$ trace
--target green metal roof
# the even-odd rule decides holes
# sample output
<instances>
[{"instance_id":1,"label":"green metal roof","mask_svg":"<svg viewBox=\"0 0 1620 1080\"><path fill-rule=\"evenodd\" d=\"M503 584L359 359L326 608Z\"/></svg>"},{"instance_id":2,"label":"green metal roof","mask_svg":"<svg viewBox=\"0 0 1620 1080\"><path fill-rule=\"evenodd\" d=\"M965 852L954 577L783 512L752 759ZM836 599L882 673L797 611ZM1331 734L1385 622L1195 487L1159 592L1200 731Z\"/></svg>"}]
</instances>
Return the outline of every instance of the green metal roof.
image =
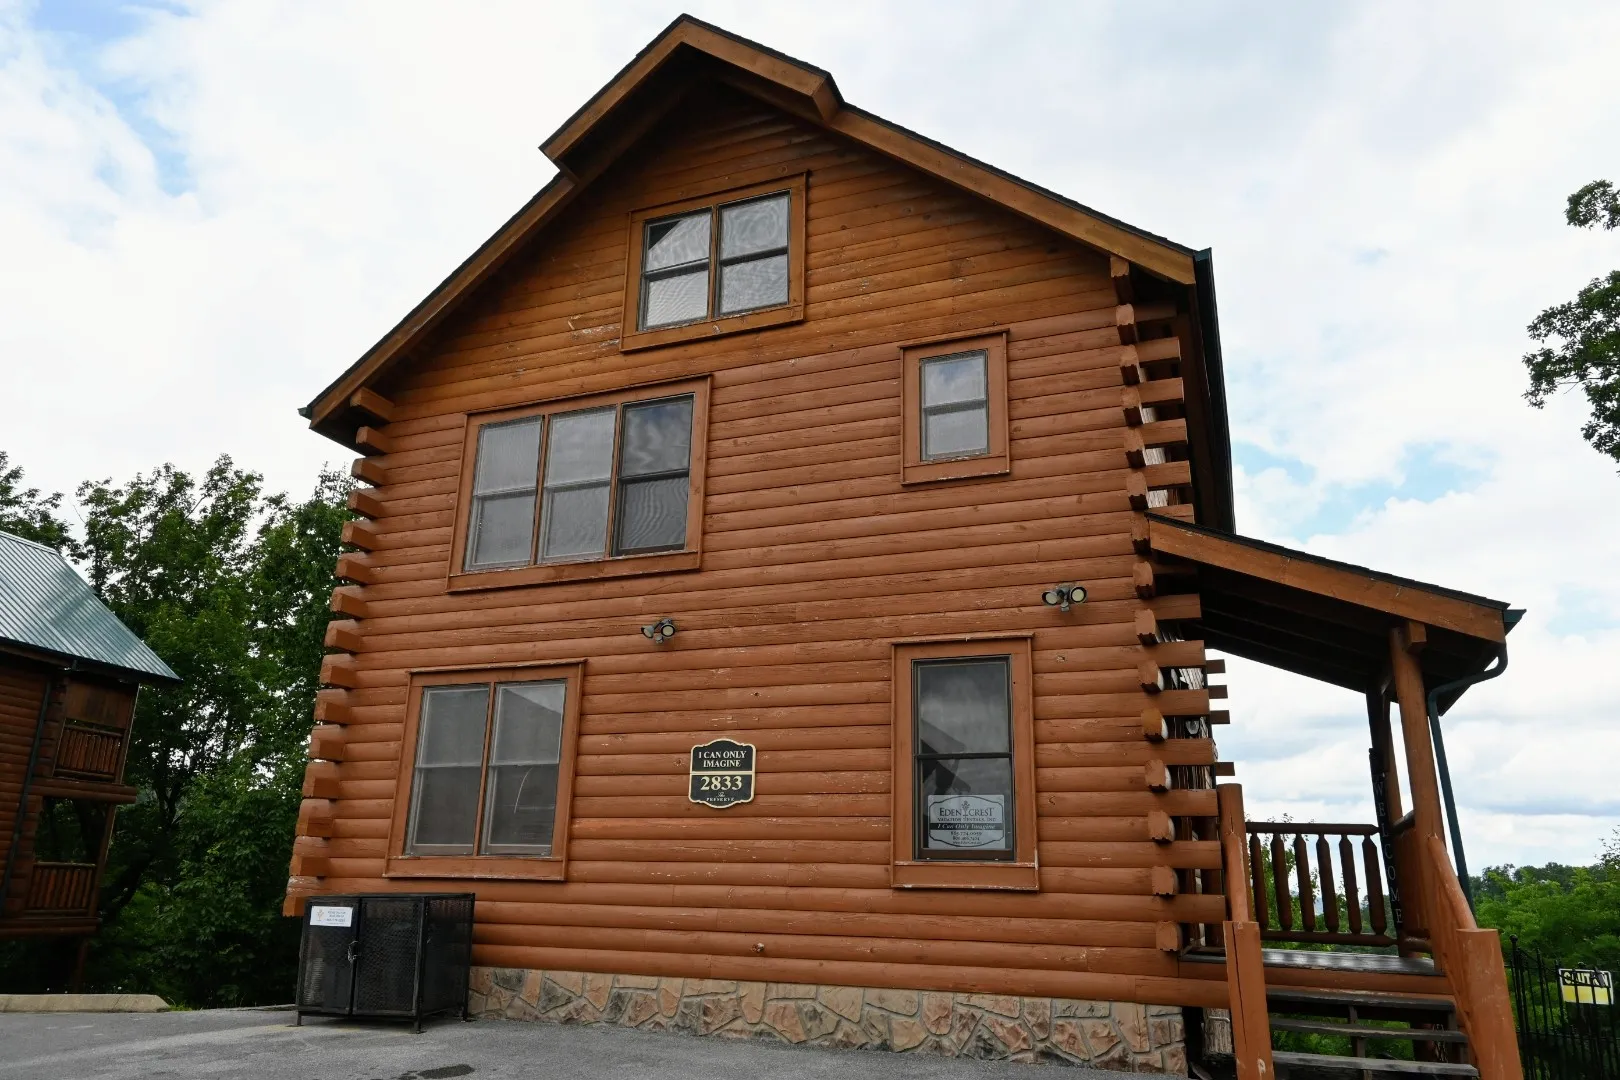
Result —
<instances>
[{"instance_id":1,"label":"green metal roof","mask_svg":"<svg viewBox=\"0 0 1620 1080\"><path fill-rule=\"evenodd\" d=\"M89 664L116 669L144 681L179 681L172 670L104 605L84 579L52 548L0 531L0 640Z\"/></svg>"}]
</instances>

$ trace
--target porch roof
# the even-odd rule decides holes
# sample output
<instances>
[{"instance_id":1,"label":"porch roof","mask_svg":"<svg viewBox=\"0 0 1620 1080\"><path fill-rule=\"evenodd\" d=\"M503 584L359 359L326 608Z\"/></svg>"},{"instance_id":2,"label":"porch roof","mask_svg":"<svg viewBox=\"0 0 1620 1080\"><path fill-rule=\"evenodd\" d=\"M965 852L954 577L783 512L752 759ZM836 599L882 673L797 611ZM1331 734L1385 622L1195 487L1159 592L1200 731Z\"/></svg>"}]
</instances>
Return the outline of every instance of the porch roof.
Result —
<instances>
[{"instance_id":1,"label":"porch roof","mask_svg":"<svg viewBox=\"0 0 1620 1080\"><path fill-rule=\"evenodd\" d=\"M1198 565L1202 616L1187 628L1189 636L1199 636L1212 648L1360 692L1378 685L1389 663L1389 630L1410 620L1426 625L1427 641L1421 657L1426 682L1431 686L1480 672L1490 665L1520 613L1499 601L1313 555L1271 543L1149 514L1149 544L1156 557L1185 560ZM1462 694L1458 690L1440 700L1442 712Z\"/></svg>"}]
</instances>

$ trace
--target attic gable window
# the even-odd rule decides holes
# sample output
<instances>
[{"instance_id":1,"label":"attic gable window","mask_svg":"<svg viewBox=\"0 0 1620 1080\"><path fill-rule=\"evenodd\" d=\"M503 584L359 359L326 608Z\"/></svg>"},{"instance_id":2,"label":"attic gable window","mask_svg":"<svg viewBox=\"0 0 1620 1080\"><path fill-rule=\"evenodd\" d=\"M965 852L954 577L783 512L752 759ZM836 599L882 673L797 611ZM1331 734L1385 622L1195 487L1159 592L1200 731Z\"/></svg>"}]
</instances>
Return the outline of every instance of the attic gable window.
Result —
<instances>
[{"instance_id":1,"label":"attic gable window","mask_svg":"<svg viewBox=\"0 0 1620 1080\"><path fill-rule=\"evenodd\" d=\"M773 325L802 318L805 177L798 176L632 213L623 348L628 350Z\"/></svg>"},{"instance_id":2,"label":"attic gable window","mask_svg":"<svg viewBox=\"0 0 1620 1080\"><path fill-rule=\"evenodd\" d=\"M706 379L470 417L464 451L464 485L449 587L456 589L696 568L699 556L708 387Z\"/></svg>"}]
</instances>

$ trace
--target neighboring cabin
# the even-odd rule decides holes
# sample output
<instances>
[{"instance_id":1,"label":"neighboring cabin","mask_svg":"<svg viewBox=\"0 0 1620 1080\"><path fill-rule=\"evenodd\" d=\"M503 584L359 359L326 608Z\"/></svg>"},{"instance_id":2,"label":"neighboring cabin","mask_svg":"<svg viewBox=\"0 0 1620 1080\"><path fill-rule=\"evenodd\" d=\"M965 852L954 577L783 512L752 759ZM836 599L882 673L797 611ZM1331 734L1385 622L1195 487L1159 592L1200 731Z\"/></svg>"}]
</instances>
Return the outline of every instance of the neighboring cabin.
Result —
<instances>
[{"instance_id":1,"label":"neighboring cabin","mask_svg":"<svg viewBox=\"0 0 1620 1080\"><path fill-rule=\"evenodd\" d=\"M1487 1076L1505 1076L1513 1038L1496 1015L1502 976L1484 969L1466 910L1457 911L1422 692L1498 663L1513 616L1502 604L1233 536L1230 457L1210 256L1148 234L937 145L843 102L829 74L683 16L542 146L561 174L305 411L314 429L363 454L336 595L286 910L313 896L374 891L476 891L474 1002L478 1011L970 1055L1077 1060L1185 1074L1187 1055L1232 1047L1245 1076L1269 1061L1268 991L1423 995L1459 1019ZM1210 727L1226 722L1209 645L1367 694L1379 821L1311 830L1319 853L1374 853L1320 877L1340 899L1280 926L1267 924L1260 825L1248 826ZM1259 948L1260 938L1380 947L1389 963L1334 968Z\"/></svg>"},{"instance_id":2,"label":"neighboring cabin","mask_svg":"<svg viewBox=\"0 0 1620 1080\"><path fill-rule=\"evenodd\" d=\"M85 945L97 929L99 888L118 806L134 802L138 793L122 779L139 685L174 683L176 675L94 595L93 590L55 549L0 532L0 836L5 842L4 869L0 873L0 937L79 937Z\"/></svg>"}]
</instances>

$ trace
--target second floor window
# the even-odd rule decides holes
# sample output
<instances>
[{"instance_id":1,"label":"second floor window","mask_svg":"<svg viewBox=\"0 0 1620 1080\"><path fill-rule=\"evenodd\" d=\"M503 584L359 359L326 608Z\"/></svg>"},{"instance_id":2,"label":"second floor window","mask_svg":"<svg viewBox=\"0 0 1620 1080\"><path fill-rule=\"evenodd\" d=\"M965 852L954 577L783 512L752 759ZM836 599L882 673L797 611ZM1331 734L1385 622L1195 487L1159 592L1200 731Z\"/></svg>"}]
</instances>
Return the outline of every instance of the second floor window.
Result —
<instances>
[{"instance_id":1,"label":"second floor window","mask_svg":"<svg viewBox=\"0 0 1620 1080\"><path fill-rule=\"evenodd\" d=\"M782 191L648 222L644 225L639 330L651 330L785 305L789 300L789 271L790 193Z\"/></svg>"},{"instance_id":2,"label":"second floor window","mask_svg":"<svg viewBox=\"0 0 1620 1080\"><path fill-rule=\"evenodd\" d=\"M694 399L693 393L574 409L564 407L511 419L484 423L478 428L463 567L467 572L683 550L688 544Z\"/></svg>"}]
</instances>

